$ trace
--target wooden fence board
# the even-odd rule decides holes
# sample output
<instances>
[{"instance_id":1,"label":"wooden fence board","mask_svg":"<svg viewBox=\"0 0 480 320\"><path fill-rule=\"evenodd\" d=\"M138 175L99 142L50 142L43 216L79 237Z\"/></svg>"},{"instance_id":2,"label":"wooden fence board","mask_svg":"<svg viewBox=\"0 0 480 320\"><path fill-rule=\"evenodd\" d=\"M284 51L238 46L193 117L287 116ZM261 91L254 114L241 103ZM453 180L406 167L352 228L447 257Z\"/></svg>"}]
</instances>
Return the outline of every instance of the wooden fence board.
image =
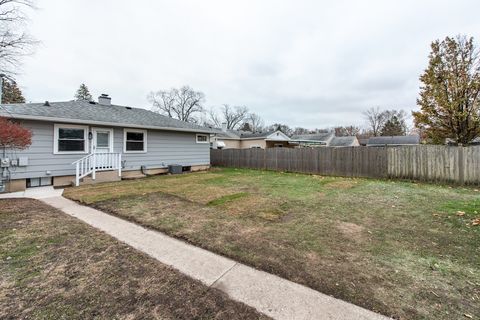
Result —
<instances>
[{"instance_id":1,"label":"wooden fence board","mask_svg":"<svg viewBox=\"0 0 480 320\"><path fill-rule=\"evenodd\" d=\"M480 146L462 147L427 145L419 145L417 146L378 147L351 147L337 148L329 147L292 149L286 148L254 149L237 149L211 150L211 165L218 166L273 170L325 175L352 177L396 178L437 182L448 182L472 184L480 184Z\"/></svg>"}]
</instances>

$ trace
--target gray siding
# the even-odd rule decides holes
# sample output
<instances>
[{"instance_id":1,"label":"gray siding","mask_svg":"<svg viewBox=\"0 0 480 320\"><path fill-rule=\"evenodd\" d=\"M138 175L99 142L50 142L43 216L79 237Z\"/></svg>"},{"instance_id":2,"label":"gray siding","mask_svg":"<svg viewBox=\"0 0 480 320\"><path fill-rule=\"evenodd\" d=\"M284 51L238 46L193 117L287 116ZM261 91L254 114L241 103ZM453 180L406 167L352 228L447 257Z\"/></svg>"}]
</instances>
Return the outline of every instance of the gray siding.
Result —
<instances>
[{"instance_id":1,"label":"gray siding","mask_svg":"<svg viewBox=\"0 0 480 320\"><path fill-rule=\"evenodd\" d=\"M170 164L178 164L186 166L199 165L208 165L210 161L209 144L202 144L196 143L196 134L170 131L147 130L147 153L123 153L123 127L116 127L114 131L114 152L122 154L122 160L126 160L125 170L137 170L142 164L150 168L158 168ZM40 177L46 177L48 170L54 176L75 175L75 168L71 163L85 156L87 154L54 154L54 122L49 122L24 120L21 124L33 131L32 145L26 150L7 153L10 158L15 158L19 156L27 156L29 163L27 167L19 167L12 171L11 179L18 179Z\"/></svg>"}]
</instances>

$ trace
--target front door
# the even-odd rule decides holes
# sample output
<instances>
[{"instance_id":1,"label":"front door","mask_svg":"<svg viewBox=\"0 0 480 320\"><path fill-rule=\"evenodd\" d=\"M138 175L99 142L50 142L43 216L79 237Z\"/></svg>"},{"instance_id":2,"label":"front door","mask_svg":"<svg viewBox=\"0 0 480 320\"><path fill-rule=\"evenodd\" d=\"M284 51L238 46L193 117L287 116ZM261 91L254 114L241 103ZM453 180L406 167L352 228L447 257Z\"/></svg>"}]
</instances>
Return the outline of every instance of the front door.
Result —
<instances>
[{"instance_id":1,"label":"front door","mask_svg":"<svg viewBox=\"0 0 480 320\"><path fill-rule=\"evenodd\" d=\"M110 158L106 155L101 154L113 153L113 129L99 128L93 128L92 132L93 136L93 142L92 146L93 152L99 154L96 158L97 166L102 167L110 165L106 163Z\"/></svg>"}]
</instances>

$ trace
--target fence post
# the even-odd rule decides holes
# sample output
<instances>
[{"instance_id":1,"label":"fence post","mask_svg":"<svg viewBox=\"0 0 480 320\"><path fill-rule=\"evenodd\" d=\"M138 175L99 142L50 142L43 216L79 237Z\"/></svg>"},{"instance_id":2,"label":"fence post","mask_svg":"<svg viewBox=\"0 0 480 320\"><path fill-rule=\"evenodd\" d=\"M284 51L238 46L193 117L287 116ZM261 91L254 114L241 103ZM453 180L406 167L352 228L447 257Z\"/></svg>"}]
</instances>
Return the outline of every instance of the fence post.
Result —
<instances>
[{"instance_id":1,"label":"fence post","mask_svg":"<svg viewBox=\"0 0 480 320\"><path fill-rule=\"evenodd\" d=\"M459 182L462 186L464 183L464 178L465 180L464 172L465 168L464 167L464 148L465 147L462 146L458 147L458 162L459 178Z\"/></svg>"}]
</instances>

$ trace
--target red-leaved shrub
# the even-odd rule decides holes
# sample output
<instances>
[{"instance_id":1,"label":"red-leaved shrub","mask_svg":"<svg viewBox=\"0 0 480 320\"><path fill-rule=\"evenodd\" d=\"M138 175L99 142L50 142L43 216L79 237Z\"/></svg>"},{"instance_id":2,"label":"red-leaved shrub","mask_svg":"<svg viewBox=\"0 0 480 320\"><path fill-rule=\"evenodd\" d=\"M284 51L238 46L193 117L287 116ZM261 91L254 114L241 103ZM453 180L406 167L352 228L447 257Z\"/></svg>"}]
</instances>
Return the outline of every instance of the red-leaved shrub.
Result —
<instances>
[{"instance_id":1,"label":"red-leaved shrub","mask_svg":"<svg viewBox=\"0 0 480 320\"><path fill-rule=\"evenodd\" d=\"M25 149L29 147L31 143L32 134L30 130L23 127L19 124L11 121L4 117L0 117L0 149Z\"/></svg>"}]
</instances>

